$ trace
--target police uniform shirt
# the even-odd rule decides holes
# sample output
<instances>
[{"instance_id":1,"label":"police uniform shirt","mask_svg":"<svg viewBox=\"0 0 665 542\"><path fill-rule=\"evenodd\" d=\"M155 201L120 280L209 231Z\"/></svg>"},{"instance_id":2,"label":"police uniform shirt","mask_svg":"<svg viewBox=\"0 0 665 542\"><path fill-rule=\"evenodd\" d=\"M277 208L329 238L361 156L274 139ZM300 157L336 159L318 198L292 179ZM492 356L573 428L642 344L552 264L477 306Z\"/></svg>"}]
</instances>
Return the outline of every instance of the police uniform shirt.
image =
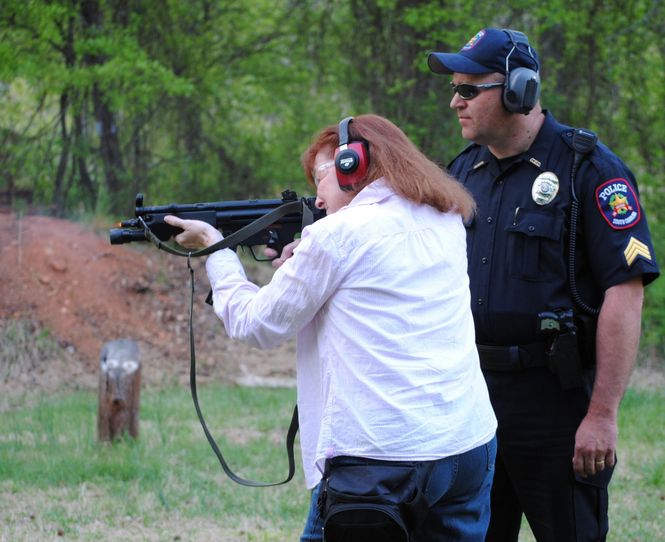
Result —
<instances>
[{"instance_id":1,"label":"police uniform shirt","mask_svg":"<svg viewBox=\"0 0 665 542\"><path fill-rule=\"evenodd\" d=\"M449 169L473 194L477 203L477 213L467 228L467 245L472 306L478 344L510 345L531 343L543 339L538 330L538 314L545 311L575 308L569 292L568 274L569 226L571 203L571 169L574 157L571 128L560 124L548 112L545 121L531 148L523 154L500 162L486 148L473 143L453 161ZM644 209L640 205L637 185L631 172L620 159L605 146L599 143L580 164L574 185L580 204L575 259L577 283L583 302L599 308L605 289L641 275L645 286L659 275Z\"/></svg>"}]
</instances>

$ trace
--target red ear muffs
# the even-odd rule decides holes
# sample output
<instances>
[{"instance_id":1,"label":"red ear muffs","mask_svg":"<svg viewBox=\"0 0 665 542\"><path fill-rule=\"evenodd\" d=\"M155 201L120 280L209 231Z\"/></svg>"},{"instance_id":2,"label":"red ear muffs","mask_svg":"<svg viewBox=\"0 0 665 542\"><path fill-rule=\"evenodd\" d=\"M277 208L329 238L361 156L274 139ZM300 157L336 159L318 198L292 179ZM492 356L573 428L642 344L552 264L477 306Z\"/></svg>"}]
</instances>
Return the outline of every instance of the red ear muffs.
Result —
<instances>
[{"instance_id":1,"label":"red ear muffs","mask_svg":"<svg viewBox=\"0 0 665 542\"><path fill-rule=\"evenodd\" d=\"M348 117L340 122L339 131L340 144L334 153L335 166L338 183L341 189L347 191L352 190L354 185L360 182L365 178L368 167L368 155L366 142L360 141L349 141L349 133L348 126L354 117Z\"/></svg>"}]
</instances>

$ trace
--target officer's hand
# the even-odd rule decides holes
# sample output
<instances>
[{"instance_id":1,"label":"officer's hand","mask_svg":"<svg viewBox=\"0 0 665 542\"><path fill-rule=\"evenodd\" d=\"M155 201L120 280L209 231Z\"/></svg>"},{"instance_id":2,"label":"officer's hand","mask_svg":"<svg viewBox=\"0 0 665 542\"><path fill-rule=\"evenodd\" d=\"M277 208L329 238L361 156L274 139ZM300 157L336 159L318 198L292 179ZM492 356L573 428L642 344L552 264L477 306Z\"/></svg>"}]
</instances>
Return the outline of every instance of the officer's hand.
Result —
<instances>
[{"instance_id":1,"label":"officer's hand","mask_svg":"<svg viewBox=\"0 0 665 542\"><path fill-rule=\"evenodd\" d=\"M301 241L298 239L286 245L283 249L281 255L277 258L277 251L273 249L265 247L264 254L267 258L272 258L272 265L274 268L278 268L288 259L293 256L294 249L295 249Z\"/></svg>"},{"instance_id":2,"label":"officer's hand","mask_svg":"<svg viewBox=\"0 0 665 542\"><path fill-rule=\"evenodd\" d=\"M618 432L616 419L587 415L582 421L576 433L573 463L573 468L576 474L583 477L591 476L615 465L617 436Z\"/></svg>"},{"instance_id":3,"label":"officer's hand","mask_svg":"<svg viewBox=\"0 0 665 542\"><path fill-rule=\"evenodd\" d=\"M208 247L223 239L222 235L216 228L205 222L197 220L184 220L172 215L168 215L164 217L164 221L168 224L183 230L184 231L174 236L174 240L182 246L188 249L195 249Z\"/></svg>"}]
</instances>

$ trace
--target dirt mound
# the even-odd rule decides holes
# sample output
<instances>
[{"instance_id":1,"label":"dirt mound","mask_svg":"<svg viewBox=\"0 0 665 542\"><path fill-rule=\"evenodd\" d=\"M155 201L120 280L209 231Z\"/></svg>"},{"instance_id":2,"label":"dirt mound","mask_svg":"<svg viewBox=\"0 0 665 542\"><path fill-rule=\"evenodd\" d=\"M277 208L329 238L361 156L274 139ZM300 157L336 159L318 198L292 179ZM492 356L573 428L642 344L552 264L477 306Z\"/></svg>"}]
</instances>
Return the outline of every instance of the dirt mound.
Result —
<instances>
[{"instance_id":1,"label":"dirt mound","mask_svg":"<svg viewBox=\"0 0 665 542\"><path fill-rule=\"evenodd\" d=\"M78 380L79 384L90 385L96 381L99 354L104 342L118 338L130 338L139 342L144 381L150 384L187 380L189 355L188 317L189 297L189 275L185 259L169 255L146 243L117 246L110 245L106 232L95 232L90 226L45 216L25 216L19 219L14 213L0 213L0 319L5 326L10 322L33 322L36 329L46 329L57 341L68 364L63 367L53 362L51 371L46 359L39 368L51 385ZM203 259L193 261L196 279L195 322L198 373L201 380L212 378L242 383L291 384L294 374L294 344L288 343L278 350L262 352L228 339L221 323L203 301L208 291ZM15 389L16 371L10 376L5 366L5 386ZM7 350L3 347L0 364L7 363ZM39 385L39 381L23 376L23 380ZM36 372L34 366L23 372Z\"/></svg>"}]
</instances>

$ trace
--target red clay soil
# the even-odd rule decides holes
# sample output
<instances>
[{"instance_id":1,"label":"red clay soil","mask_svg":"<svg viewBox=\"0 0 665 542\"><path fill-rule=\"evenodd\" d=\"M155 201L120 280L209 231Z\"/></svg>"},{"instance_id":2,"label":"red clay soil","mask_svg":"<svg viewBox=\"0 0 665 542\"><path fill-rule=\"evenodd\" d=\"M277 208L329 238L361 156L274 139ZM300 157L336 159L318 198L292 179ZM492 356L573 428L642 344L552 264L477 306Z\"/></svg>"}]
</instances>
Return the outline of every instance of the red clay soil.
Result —
<instances>
[{"instance_id":1,"label":"red clay soil","mask_svg":"<svg viewBox=\"0 0 665 542\"><path fill-rule=\"evenodd\" d=\"M106 341L121 338L135 339L139 344L144 375L149 382L186 381L189 357L188 336L189 277L185 258L169 255L146 243L116 246L109 244L107 230L93 231L91 226L50 217L29 215L18 218L15 213L0 212L0 322L31 320L51 334L84 375L96 374L100 351ZM196 293L195 323L199 377L232 381L275 384L290 383L293 376L293 345L288 343L276 351L262 352L229 340L211 308L203 303L208 287L202 260L195 260Z\"/></svg>"}]
</instances>

